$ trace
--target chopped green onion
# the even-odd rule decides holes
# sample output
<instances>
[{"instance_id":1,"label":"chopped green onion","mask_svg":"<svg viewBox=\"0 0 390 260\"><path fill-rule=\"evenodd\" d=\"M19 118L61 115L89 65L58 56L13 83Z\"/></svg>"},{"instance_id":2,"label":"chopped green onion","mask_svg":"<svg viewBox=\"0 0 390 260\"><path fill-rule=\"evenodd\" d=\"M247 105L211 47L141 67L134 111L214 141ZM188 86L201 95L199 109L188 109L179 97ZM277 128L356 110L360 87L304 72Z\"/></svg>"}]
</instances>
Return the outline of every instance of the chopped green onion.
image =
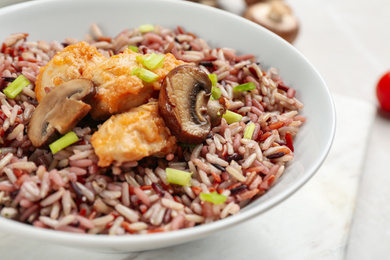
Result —
<instances>
[{"instance_id":1,"label":"chopped green onion","mask_svg":"<svg viewBox=\"0 0 390 260\"><path fill-rule=\"evenodd\" d=\"M220 204L224 203L227 199L227 197L218 193L214 191L215 192L209 193L200 193L200 195L199 196L202 201L207 201L217 205Z\"/></svg>"},{"instance_id":2,"label":"chopped green onion","mask_svg":"<svg viewBox=\"0 0 390 260\"><path fill-rule=\"evenodd\" d=\"M9 98L14 98L26 87L30 84L30 82L25 76L21 75L20 75L3 91L5 95Z\"/></svg>"},{"instance_id":3,"label":"chopped green onion","mask_svg":"<svg viewBox=\"0 0 390 260\"><path fill-rule=\"evenodd\" d=\"M133 45L129 45L128 48L129 49L133 51L134 52L138 52L138 47Z\"/></svg>"},{"instance_id":4,"label":"chopped green onion","mask_svg":"<svg viewBox=\"0 0 390 260\"><path fill-rule=\"evenodd\" d=\"M145 33L149 32L154 31L154 25L150 24L145 24L138 27L139 31L139 32L144 33Z\"/></svg>"},{"instance_id":5,"label":"chopped green onion","mask_svg":"<svg viewBox=\"0 0 390 260\"><path fill-rule=\"evenodd\" d=\"M191 186L190 182L192 173L171 168L166 168L167 180L167 182L180 185L183 186Z\"/></svg>"},{"instance_id":6,"label":"chopped green onion","mask_svg":"<svg viewBox=\"0 0 390 260\"><path fill-rule=\"evenodd\" d=\"M242 138L248 139L252 139L253 134L256 126L255 123L251 122L246 126L246 127L244 131L244 137Z\"/></svg>"},{"instance_id":7,"label":"chopped green onion","mask_svg":"<svg viewBox=\"0 0 390 260\"><path fill-rule=\"evenodd\" d=\"M69 132L60 138L49 145L49 147L51 150L53 154L54 154L68 146L78 141L79 139L77 135L72 131L70 132Z\"/></svg>"},{"instance_id":8,"label":"chopped green onion","mask_svg":"<svg viewBox=\"0 0 390 260\"><path fill-rule=\"evenodd\" d=\"M150 71L140 67L134 67L131 72L131 75L135 75L139 77L142 80L149 83L156 81L159 77L158 75Z\"/></svg>"},{"instance_id":9,"label":"chopped green onion","mask_svg":"<svg viewBox=\"0 0 390 260\"><path fill-rule=\"evenodd\" d=\"M218 82L217 77L217 75L215 74L209 74L208 76L212 84L212 86L216 86L217 82Z\"/></svg>"},{"instance_id":10,"label":"chopped green onion","mask_svg":"<svg viewBox=\"0 0 390 260\"><path fill-rule=\"evenodd\" d=\"M249 82L239 85L236 86L232 89L235 91L248 91L252 90L256 88L256 86L254 82Z\"/></svg>"},{"instance_id":11,"label":"chopped green onion","mask_svg":"<svg viewBox=\"0 0 390 260\"><path fill-rule=\"evenodd\" d=\"M144 57L141 55L137 55L136 57L136 61L141 64L142 64Z\"/></svg>"},{"instance_id":12,"label":"chopped green onion","mask_svg":"<svg viewBox=\"0 0 390 260\"><path fill-rule=\"evenodd\" d=\"M224 113L223 117L227 122L229 124L236 123L234 122L238 122L244 117L241 115L236 113L229 110L227 110L225 114Z\"/></svg>"},{"instance_id":13,"label":"chopped green onion","mask_svg":"<svg viewBox=\"0 0 390 260\"><path fill-rule=\"evenodd\" d=\"M211 90L211 98L209 99L214 100L218 100L221 96L221 89L219 87L215 87L213 86Z\"/></svg>"},{"instance_id":14,"label":"chopped green onion","mask_svg":"<svg viewBox=\"0 0 390 260\"><path fill-rule=\"evenodd\" d=\"M198 145L194 144L181 143L180 141L179 145L183 147L188 147L193 149L194 148Z\"/></svg>"},{"instance_id":15,"label":"chopped green onion","mask_svg":"<svg viewBox=\"0 0 390 260\"><path fill-rule=\"evenodd\" d=\"M142 63L146 68L150 70L154 69L158 67L162 67L165 56L161 54L151 53L149 56L143 59Z\"/></svg>"}]
</instances>

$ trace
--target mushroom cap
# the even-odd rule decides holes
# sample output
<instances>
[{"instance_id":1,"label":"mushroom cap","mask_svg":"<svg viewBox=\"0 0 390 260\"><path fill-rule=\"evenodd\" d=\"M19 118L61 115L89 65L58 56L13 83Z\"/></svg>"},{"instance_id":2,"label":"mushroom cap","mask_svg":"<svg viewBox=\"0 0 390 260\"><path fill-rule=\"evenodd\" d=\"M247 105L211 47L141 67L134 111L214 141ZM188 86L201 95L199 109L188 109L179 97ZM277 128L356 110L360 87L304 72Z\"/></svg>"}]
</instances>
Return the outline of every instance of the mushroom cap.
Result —
<instances>
[{"instance_id":1,"label":"mushroom cap","mask_svg":"<svg viewBox=\"0 0 390 260\"><path fill-rule=\"evenodd\" d=\"M295 40L298 34L299 30L299 22L297 18L294 14L291 9L287 4L282 1L278 0L271 1L265 2L260 2L249 6L242 16L262 26L278 35L283 38L287 41L291 43Z\"/></svg>"},{"instance_id":2,"label":"mushroom cap","mask_svg":"<svg viewBox=\"0 0 390 260\"><path fill-rule=\"evenodd\" d=\"M177 67L168 73L163 82L159 97L159 110L167 126L180 142L191 144L195 144L203 142L211 129L211 123L209 114L207 112L207 106L211 93L212 84L207 74L198 67L193 65L182 65Z\"/></svg>"},{"instance_id":3,"label":"mushroom cap","mask_svg":"<svg viewBox=\"0 0 390 260\"><path fill-rule=\"evenodd\" d=\"M248 6L249 5L255 4L261 2L265 2L268 0L245 0L245 2Z\"/></svg>"},{"instance_id":4,"label":"mushroom cap","mask_svg":"<svg viewBox=\"0 0 390 260\"><path fill-rule=\"evenodd\" d=\"M84 103L82 100L86 99L93 92L94 88L91 81L84 79L74 79L63 83L50 91L40 102L33 113L28 128L28 136L30 140L35 147L41 147L52 141L55 137L57 132L61 134L65 134L71 130L81 119L87 115L91 108L89 104Z\"/></svg>"}]
</instances>

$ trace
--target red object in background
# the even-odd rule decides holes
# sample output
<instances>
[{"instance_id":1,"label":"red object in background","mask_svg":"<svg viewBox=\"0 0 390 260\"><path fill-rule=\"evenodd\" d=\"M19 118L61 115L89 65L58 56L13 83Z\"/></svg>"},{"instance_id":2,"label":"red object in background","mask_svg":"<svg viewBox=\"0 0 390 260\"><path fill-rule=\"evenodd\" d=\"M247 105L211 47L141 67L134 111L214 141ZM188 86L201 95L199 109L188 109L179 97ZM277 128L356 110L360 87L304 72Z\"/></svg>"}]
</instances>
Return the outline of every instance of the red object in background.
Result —
<instances>
[{"instance_id":1,"label":"red object in background","mask_svg":"<svg viewBox=\"0 0 390 260\"><path fill-rule=\"evenodd\" d=\"M389 71L381 77L377 84L376 92L377 98L381 107L384 111L390 112L390 71Z\"/></svg>"}]
</instances>

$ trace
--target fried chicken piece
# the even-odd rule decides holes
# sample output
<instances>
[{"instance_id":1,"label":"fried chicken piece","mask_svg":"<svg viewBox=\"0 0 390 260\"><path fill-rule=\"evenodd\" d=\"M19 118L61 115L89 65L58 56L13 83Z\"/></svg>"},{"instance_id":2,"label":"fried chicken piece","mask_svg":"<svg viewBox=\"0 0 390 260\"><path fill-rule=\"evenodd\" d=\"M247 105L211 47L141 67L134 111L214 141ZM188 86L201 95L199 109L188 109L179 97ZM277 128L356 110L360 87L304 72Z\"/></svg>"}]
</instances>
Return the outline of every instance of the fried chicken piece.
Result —
<instances>
[{"instance_id":1,"label":"fried chicken piece","mask_svg":"<svg viewBox=\"0 0 390 260\"><path fill-rule=\"evenodd\" d=\"M97 93L94 98L91 105L92 107L91 114L93 118L98 120L107 119L110 115L120 113L129 109L146 103L153 95L157 91L161 88L161 81L167 74L171 70L176 67L185 63L176 59L172 54L166 54L162 67L151 70L159 76L159 80L152 83L146 83L136 76L131 74L133 67L144 67L136 61L136 56L143 55L127 49L122 53L108 58L99 53L96 47L92 46L85 42L80 42L64 48L64 50L58 53L41 69L37 79L35 90L39 102L52 88L72 79L81 78L85 78L91 80L97 88ZM150 54L147 54L143 57L146 57Z\"/></svg>"},{"instance_id":2,"label":"fried chicken piece","mask_svg":"<svg viewBox=\"0 0 390 260\"><path fill-rule=\"evenodd\" d=\"M159 80L152 83L145 82L136 76L131 74L133 67L143 67L136 59L137 56L142 55L127 49L122 53L114 56L93 67L90 67L83 72L83 77L92 81L97 87L97 93L92 102L92 109L91 114L93 119L105 119L114 114L120 113L129 109L146 103L153 96L154 92L161 88L161 81L168 73L172 69L185 62L176 60L174 56L170 54L166 54L162 67L150 70L159 76ZM144 57L149 56L144 54Z\"/></svg>"},{"instance_id":3,"label":"fried chicken piece","mask_svg":"<svg viewBox=\"0 0 390 260\"><path fill-rule=\"evenodd\" d=\"M82 78L83 73L87 68L103 62L106 58L100 53L99 53L95 47L91 46L85 42L80 42L76 44L68 46L54 56L46 65L42 67L36 81L35 90L38 102L40 102L45 95L53 88L63 83L72 79Z\"/></svg>"},{"instance_id":4,"label":"fried chicken piece","mask_svg":"<svg viewBox=\"0 0 390 260\"><path fill-rule=\"evenodd\" d=\"M165 124L163 119L160 115L158 109L158 102L153 101L139 107L133 108L128 111L121 114L111 116L109 119L102 124L98 131L92 135L91 142L99 159L98 165L101 167L107 167L114 161L118 163L133 161L137 161L145 157L153 155L156 156L163 156L176 151L177 145L177 139L171 135L170 131Z\"/></svg>"}]
</instances>

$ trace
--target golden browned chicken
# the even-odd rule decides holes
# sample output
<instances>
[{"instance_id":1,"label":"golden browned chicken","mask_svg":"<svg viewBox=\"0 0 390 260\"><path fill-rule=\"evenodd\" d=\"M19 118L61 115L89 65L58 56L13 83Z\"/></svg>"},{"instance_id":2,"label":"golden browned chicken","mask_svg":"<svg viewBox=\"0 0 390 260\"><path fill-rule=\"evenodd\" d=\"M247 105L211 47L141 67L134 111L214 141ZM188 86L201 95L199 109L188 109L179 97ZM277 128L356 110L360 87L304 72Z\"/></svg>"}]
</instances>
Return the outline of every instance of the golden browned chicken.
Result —
<instances>
[{"instance_id":1,"label":"golden browned chicken","mask_svg":"<svg viewBox=\"0 0 390 260\"><path fill-rule=\"evenodd\" d=\"M68 46L54 56L46 65L42 67L36 81L35 90L37 97L39 103L42 99L52 88L72 79L82 78L83 72L88 68L104 61L106 59L103 55L99 53L95 47L91 46L85 42L80 42L76 44Z\"/></svg>"},{"instance_id":2,"label":"golden browned chicken","mask_svg":"<svg viewBox=\"0 0 390 260\"><path fill-rule=\"evenodd\" d=\"M162 66L151 70L160 77L155 82L149 83L143 81L135 75L131 75L134 67L144 67L141 63L137 62L136 57L142 55L127 49L122 53L111 57L107 59L98 52L96 48L84 42L79 43L66 47L63 51L55 55L51 61L45 66L41 70L37 80L36 91L38 98L38 102L52 88L66 81L76 78L85 78L91 80L97 88L97 92L92 101L92 108L90 113L94 119L106 119L111 115L123 112L129 109L146 103L152 96L154 91L158 91L161 87L161 80L174 68L185 63L176 59L172 54L166 54ZM149 54L143 55L146 58Z\"/></svg>"},{"instance_id":3,"label":"golden browned chicken","mask_svg":"<svg viewBox=\"0 0 390 260\"><path fill-rule=\"evenodd\" d=\"M179 65L184 64L182 61L176 60L174 56L170 54L166 54L162 67L150 70L159 76L158 80L152 83L147 83L131 73L134 67L143 67L143 65L136 61L136 56L142 55L126 49L123 53L113 56L105 61L96 65L95 67L90 67L83 72L83 77L92 81L97 88L97 93L93 99L91 115L96 119L104 119L109 117L110 115L120 113L134 107L144 104L152 97L153 93L161 88L161 81L168 73L171 70ZM150 55L143 55L145 57Z\"/></svg>"},{"instance_id":4,"label":"golden browned chicken","mask_svg":"<svg viewBox=\"0 0 390 260\"><path fill-rule=\"evenodd\" d=\"M136 161L148 156L154 155L159 156L164 156L175 151L177 147L177 142L176 137L172 136L159 113L158 108L158 102L150 102L139 107L133 108L128 111L121 114L111 116L109 119L102 124L98 131L93 134L91 142L99 159L98 165L101 167L107 167L114 161L120 163L131 161Z\"/></svg>"}]
</instances>

